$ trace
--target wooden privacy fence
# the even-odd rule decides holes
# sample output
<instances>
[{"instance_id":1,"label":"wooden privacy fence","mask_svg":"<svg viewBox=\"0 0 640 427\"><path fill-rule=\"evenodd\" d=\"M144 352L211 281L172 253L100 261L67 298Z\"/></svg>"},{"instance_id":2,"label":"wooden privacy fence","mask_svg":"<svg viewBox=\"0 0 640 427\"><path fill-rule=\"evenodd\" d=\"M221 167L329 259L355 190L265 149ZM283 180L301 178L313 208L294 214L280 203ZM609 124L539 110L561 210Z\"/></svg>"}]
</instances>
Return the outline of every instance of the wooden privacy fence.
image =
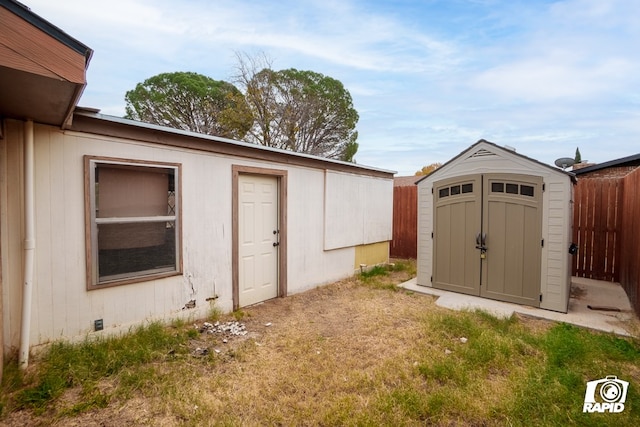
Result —
<instances>
[{"instance_id":1,"label":"wooden privacy fence","mask_svg":"<svg viewBox=\"0 0 640 427\"><path fill-rule=\"evenodd\" d=\"M640 167L623 178L623 191L622 212L620 256L619 280L626 292L637 314L640 316Z\"/></svg>"},{"instance_id":2,"label":"wooden privacy fence","mask_svg":"<svg viewBox=\"0 0 640 427\"><path fill-rule=\"evenodd\" d=\"M619 281L620 265L622 207L622 178L579 178L574 190L573 229L573 242L577 244L578 251L573 261L572 274L576 276L609 281Z\"/></svg>"},{"instance_id":3,"label":"wooden privacy fence","mask_svg":"<svg viewBox=\"0 0 640 427\"><path fill-rule=\"evenodd\" d=\"M390 250L390 256L398 258L417 258L417 186L413 185L409 186L394 186L393 209L393 225L392 238Z\"/></svg>"},{"instance_id":4,"label":"wooden privacy fence","mask_svg":"<svg viewBox=\"0 0 640 427\"><path fill-rule=\"evenodd\" d=\"M636 313L640 316L640 167L621 178L579 178L574 190L573 240L578 246L578 252L574 259L572 274L580 277L619 282L623 286Z\"/></svg>"}]
</instances>

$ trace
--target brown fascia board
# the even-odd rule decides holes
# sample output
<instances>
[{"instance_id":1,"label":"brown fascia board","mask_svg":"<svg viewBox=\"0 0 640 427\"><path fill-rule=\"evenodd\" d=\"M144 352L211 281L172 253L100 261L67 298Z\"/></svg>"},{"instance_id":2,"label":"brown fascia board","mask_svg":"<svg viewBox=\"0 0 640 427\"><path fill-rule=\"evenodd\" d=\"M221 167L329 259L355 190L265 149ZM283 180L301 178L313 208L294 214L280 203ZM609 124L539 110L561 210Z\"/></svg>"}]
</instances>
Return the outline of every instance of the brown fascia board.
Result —
<instances>
[{"instance_id":1,"label":"brown fascia board","mask_svg":"<svg viewBox=\"0 0 640 427\"><path fill-rule=\"evenodd\" d=\"M377 177L389 179L393 179L394 171L374 168L337 160L323 158L302 153L297 153L219 137L175 129L97 113L88 109L78 108L75 112L72 124L66 129L75 131L112 137L139 141L173 147L188 149L277 163Z\"/></svg>"},{"instance_id":2,"label":"brown fascia board","mask_svg":"<svg viewBox=\"0 0 640 427\"><path fill-rule=\"evenodd\" d=\"M72 95L64 101L66 105L61 115L62 119L59 123L63 128L69 124L73 116L73 112L86 86L86 72L93 53L91 49L67 34L63 31L34 13L26 6L13 0L0 0L0 13L3 23L0 33L2 37L2 44L14 54L4 57L5 61L0 63L24 72L46 77L57 83L61 80L66 81L73 85Z\"/></svg>"},{"instance_id":3,"label":"brown fascia board","mask_svg":"<svg viewBox=\"0 0 640 427\"><path fill-rule=\"evenodd\" d=\"M58 28L34 14L26 7L9 0L0 0L1 4L5 10L0 9L3 24L0 30L2 37L2 43L18 55L23 57L25 61L34 63L32 67L28 67L25 71L41 74L47 76L51 74L72 83L81 84L86 84L86 70L92 54L92 50L86 46L69 36Z\"/></svg>"},{"instance_id":4,"label":"brown fascia board","mask_svg":"<svg viewBox=\"0 0 640 427\"><path fill-rule=\"evenodd\" d=\"M92 52L90 48L69 35L59 28L32 12L28 7L21 3L13 0L0 0L0 5L14 14L20 17L35 27L43 31L64 44L65 45L86 57L86 62L89 62Z\"/></svg>"}]
</instances>

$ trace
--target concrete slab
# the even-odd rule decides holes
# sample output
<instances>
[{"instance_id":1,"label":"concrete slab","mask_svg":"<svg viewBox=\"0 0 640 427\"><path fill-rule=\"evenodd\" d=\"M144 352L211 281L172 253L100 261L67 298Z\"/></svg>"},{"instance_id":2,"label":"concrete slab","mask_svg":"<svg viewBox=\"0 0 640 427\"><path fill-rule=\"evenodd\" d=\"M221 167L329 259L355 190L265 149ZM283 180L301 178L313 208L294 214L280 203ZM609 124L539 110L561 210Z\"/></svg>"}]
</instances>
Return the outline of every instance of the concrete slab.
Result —
<instances>
[{"instance_id":1,"label":"concrete slab","mask_svg":"<svg viewBox=\"0 0 640 427\"><path fill-rule=\"evenodd\" d=\"M437 297L436 304L442 307L457 310L470 310L481 309L499 317L509 317L514 313L566 323L625 336L633 336L638 334L638 319L633 310L626 294L619 283L606 282L583 278L573 277L568 313L562 313L526 306L446 291L418 285L415 278L399 285L408 290Z\"/></svg>"}]
</instances>

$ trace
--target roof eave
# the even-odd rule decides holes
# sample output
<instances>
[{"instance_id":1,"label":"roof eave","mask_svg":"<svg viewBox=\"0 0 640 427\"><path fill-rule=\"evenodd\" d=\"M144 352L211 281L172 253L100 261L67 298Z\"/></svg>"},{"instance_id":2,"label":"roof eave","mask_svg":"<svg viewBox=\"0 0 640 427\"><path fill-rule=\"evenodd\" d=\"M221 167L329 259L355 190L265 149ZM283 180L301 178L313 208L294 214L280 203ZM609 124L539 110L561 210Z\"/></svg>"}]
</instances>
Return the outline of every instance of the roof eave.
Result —
<instances>
[{"instance_id":1,"label":"roof eave","mask_svg":"<svg viewBox=\"0 0 640 427\"><path fill-rule=\"evenodd\" d=\"M312 165L316 167L346 172L361 173L392 179L395 171L361 165L353 163L259 145L247 142L171 128L98 113L95 109L77 107L74 114L75 118L69 129L84 132L91 132L107 136L137 139L143 141L158 144L216 152L228 154L239 153L246 157L262 160L267 159L278 159L294 164Z\"/></svg>"}]
</instances>

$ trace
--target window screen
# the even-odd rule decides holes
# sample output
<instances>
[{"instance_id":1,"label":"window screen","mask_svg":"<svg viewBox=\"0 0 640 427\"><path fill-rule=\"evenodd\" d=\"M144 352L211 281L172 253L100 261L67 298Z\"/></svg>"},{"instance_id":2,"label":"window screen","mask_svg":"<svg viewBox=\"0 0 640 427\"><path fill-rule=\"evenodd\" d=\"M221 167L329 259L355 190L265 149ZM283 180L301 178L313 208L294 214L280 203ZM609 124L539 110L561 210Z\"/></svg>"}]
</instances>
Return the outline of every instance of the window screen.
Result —
<instances>
[{"instance_id":1,"label":"window screen","mask_svg":"<svg viewBox=\"0 0 640 427\"><path fill-rule=\"evenodd\" d=\"M178 270L178 216L179 208L176 195L177 167L167 167L158 165L144 166L133 164L111 163L90 161L91 183L91 207L93 214L91 219L92 279L93 285L116 282L121 280L170 272Z\"/></svg>"}]
</instances>

